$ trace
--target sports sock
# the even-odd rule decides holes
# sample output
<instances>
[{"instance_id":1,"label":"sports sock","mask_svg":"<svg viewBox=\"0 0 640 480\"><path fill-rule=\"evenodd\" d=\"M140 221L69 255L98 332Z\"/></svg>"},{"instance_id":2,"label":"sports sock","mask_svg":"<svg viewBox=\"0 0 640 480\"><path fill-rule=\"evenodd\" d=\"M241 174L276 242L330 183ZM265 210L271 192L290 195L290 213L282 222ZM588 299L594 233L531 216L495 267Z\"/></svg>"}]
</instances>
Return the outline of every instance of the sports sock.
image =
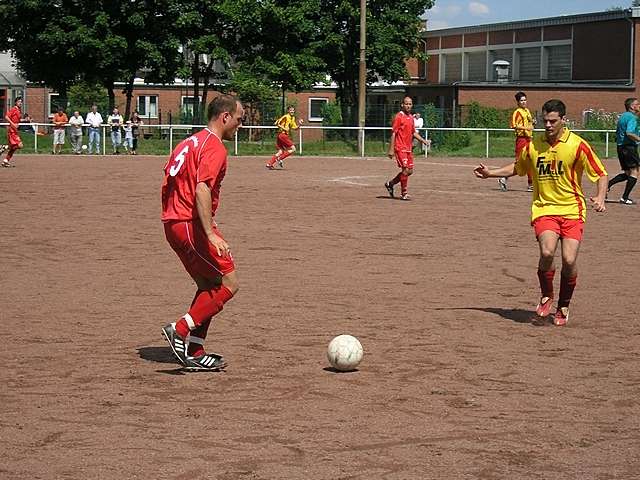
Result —
<instances>
[{"instance_id":1,"label":"sports sock","mask_svg":"<svg viewBox=\"0 0 640 480\"><path fill-rule=\"evenodd\" d=\"M555 272L555 270L543 271L538 269L537 273L540 285L541 291L541 297L546 297L553 298L553 283Z\"/></svg>"},{"instance_id":2,"label":"sports sock","mask_svg":"<svg viewBox=\"0 0 640 480\"><path fill-rule=\"evenodd\" d=\"M16 150L14 149L9 149L6 154L5 159L6 161L10 161L12 157Z\"/></svg>"},{"instance_id":3,"label":"sports sock","mask_svg":"<svg viewBox=\"0 0 640 480\"><path fill-rule=\"evenodd\" d=\"M204 346L204 342L208 328L211 322L211 319L209 319L200 326L191 332L189 339L188 347L187 351L187 355L193 357L203 355L205 352Z\"/></svg>"},{"instance_id":4,"label":"sports sock","mask_svg":"<svg viewBox=\"0 0 640 480\"><path fill-rule=\"evenodd\" d=\"M533 183L532 177L532 173L529 171L527 171L527 176L528 186L532 186L532 181Z\"/></svg>"},{"instance_id":5,"label":"sports sock","mask_svg":"<svg viewBox=\"0 0 640 480\"><path fill-rule=\"evenodd\" d=\"M271 159L268 163L267 165L273 166L276 162L278 160L278 156L277 155L273 155Z\"/></svg>"},{"instance_id":6,"label":"sports sock","mask_svg":"<svg viewBox=\"0 0 640 480\"><path fill-rule=\"evenodd\" d=\"M625 173L620 173L617 175L608 182L608 189L609 189L614 185L628 179L628 175Z\"/></svg>"},{"instance_id":7,"label":"sports sock","mask_svg":"<svg viewBox=\"0 0 640 480\"><path fill-rule=\"evenodd\" d=\"M398 173L389 183L392 187L393 186L399 183L400 183L401 179L402 173Z\"/></svg>"},{"instance_id":8,"label":"sports sock","mask_svg":"<svg viewBox=\"0 0 640 480\"><path fill-rule=\"evenodd\" d=\"M288 157L292 155L293 153L294 152L286 151L281 155L280 156L279 160L283 160Z\"/></svg>"},{"instance_id":9,"label":"sports sock","mask_svg":"<svg viewBox=\"0 0 640 480\"><path fill-rule=\"evenodd\" d=\"M231 292L225 285L220 285L208 290L198 290L190 308L187 314L176 323L176 331L182 338L186 338L187 334L191 331L196 330L206 322L211 320L211 318L222 310L225 303L234 296Z\"/></svg>"},{"instance_id":10,"label":"sports sock","mask_svg":"<svg viewBox=\"0 0 640 480\"><path fill-rule=\"evenodd\" d=\"M561 275L560 292L558 302L558 308L568 307L574 291L577 281L577 275L572 277Z\"/></svg>"},{"instance_id":11,"label":"sports sock","mask_svg":"<svg viewBox=\"0 0 640 480\"><path fill-rule=\"evenodd\" d=\"M628 199L631 192L635 186L637 182L637 178L630 175L629 174L627 181L625 189L622 198L624 199Z\"/></svg>"},{"instance_id":12,"label":"sports sock","mask_svg":"<svg viewBox=\"0 0 640 480\"><path fill-rule=\"evenodd\" d=\"M402 174L400 174L401 193L404 194L408 193L407 192L408 182L408 175Z\"/></svg>"}]
</instances>

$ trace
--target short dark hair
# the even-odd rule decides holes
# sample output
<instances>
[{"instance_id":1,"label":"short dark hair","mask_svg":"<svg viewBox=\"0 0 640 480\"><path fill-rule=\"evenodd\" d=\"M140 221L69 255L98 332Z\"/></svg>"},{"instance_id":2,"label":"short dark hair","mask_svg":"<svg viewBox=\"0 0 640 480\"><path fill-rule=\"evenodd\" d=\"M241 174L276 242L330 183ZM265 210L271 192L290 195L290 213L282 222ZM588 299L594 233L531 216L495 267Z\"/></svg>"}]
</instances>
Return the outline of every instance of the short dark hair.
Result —
<instances>
[{"instance_id":1,"label":"short dark hair","mask_svg":"<svg viewBox=\"0 0 640 480\"><path fill-rule=\"evenodd\" d=\"M566 114L566 106L561 100L557 99L551 99L546 102L542 107L542 111L546 113L557 112L563 118Z\"/></svg>"},{"instance_id":2,"label":"short dark hair","mask_svg":"<svg viewBox=\"0 0 640 480\"><path fill-rule=\"evenodd\" d=\"M238 98L232 95L222 94L215 98L210 102L208 106L207 114L208 122L219 117L219 115L226 112L232 114L236 112L238 102L239 102Z\"/></svg>"},{"instance_id":3,"label":"short dark hair","mask_svg":"<svg viewBox=\"0 0 640 480\"><path fill-rule=\"evenodd\" d=\"M15 104L19 101L24 99L23 98L22 96L17 96L14 101L14 105Z\"/></svg>"},{"instance_id":4,"label":"short dark hair","mask_svg":"<svg viewBox=\"0 0 640 480\"><path fill-rule=\"evenodd\" d=\"M526 97L526 94L524 92L520 91L519 91L515 94L515 98L517 102L521 102L519 101L523 98L521 97Z\"/></svg>"},{"instance_id":5,"label":"short dark hair","mask_svg":"<svg viewBox=\"0 0 640 480\"><path fill-rule=\"evenodd\" d=\"M624 103L625 107L626 110L629 111L632 103L638 99L634 97L629 97L631 98L627 98Z\"/></svg>"}]
</instances>

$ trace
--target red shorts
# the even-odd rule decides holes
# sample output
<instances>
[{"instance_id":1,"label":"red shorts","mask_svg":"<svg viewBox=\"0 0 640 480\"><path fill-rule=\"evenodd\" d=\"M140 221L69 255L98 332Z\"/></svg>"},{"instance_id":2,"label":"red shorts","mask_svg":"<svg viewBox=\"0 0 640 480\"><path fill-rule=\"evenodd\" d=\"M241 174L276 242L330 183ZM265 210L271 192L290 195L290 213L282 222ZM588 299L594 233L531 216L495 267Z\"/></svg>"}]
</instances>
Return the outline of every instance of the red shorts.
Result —
<instances>
[{"instance_id":1,"label":"red shorts","mask_svg":"<svg viewBox=\"0 0 640 480\"><path fill-rule=\"evenodd\" d=\"M528 146L531 141L531 137L516 137L515 150L515 155L516 161L519 157L520 152Z\"/></svg>"},{"instance_id":2,"label":"red shorts","mask_svg":"<svg viewBox=\"0 0 640 480\"><path fill-rule=\"evenodd\" d=\"M288 150L292 147L294 146L294 145L287 133L283 132L282 132L277 135L276 144L277 148L281 150Z\"/></svg>"},{"instance_id":3,"label":"red shorts","mask_svg":"<svg viewBox=\"0 0 640 480\"><path fill-rule=\"evenodd\" d=\"M21 143L21 139L18 133L9 129L7 132L9 148L14 149L14 148L18 148Z\"/></svg>"},{"instance_id":4,"label":"red shorts","mask_svg":"<svg viewBox=\"0 0 640 480\"><path fill-rule=\"evenodd\" d=\"M414 160L412 152L408 152L396 150L394 152L398 167L403 168L413 169L414 165Z\"/></svg>"},{"instance_id":5,"label":"red shorts","mask_svg":"<svg viewBox=\"0 0 640 480\"><path fill-rule=\"evenodd\" d=\"M230 273L236 269L232 257L222 257L218 255L215 248L209 241L201 226L200 221L195 221L177 221L164 224L165 235L170 245L179 257L188 273L193 277L215 278ZM214 228L214 234L223 237L218 230Z\"/></svg>"},{"instance_id":6,"label":"red shorts","mask_svg":"<svg viewBox=\"0 0 640 480\"><path fill-rule=\"evenodd\" d=\"M583 236L584 222L578 219L570 219L560 216L542 216L535 219L532 223L537 239L544 231L552 231L559 235L562 238L569 238L581 241Z\"/></svg>"}]
</instances>

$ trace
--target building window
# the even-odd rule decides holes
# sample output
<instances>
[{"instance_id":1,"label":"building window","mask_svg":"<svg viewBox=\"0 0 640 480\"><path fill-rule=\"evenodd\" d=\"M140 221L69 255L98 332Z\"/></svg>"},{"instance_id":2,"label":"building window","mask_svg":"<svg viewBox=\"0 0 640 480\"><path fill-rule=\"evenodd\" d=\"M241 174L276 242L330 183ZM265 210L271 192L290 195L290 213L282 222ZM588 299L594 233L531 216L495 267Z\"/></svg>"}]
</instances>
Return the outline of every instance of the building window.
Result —
<instances>
[{"instance_id":1,"label":"building window","mask_svg":"<svg viewBox=\"0 0 640 480\"><path fill-rule=\"evenodd\" d=\"M555 46L545 47L546 73L547 73L546 78L549 80L571 80L571 45L561 45Z\"/></svg>"},{"instance_id":2,"label":"building window","mask_svg":"<svg viewBox=\"0 0 640 480\"><path fill-rule=\"evenodd\" d=\"M64 108L64 105L60 105L59 93L49 93L49 99L48 114L47 112L49 118L52 118L55 113L57 113L57 110L59 106L63 106Z\"/></svg>"},{"instance_id":3,"label":"building window","mask_svg":"<svg viewBox=\"0 0 640 480\"><path fill-rule=\"evenodd\" d=\"M182 96L181 106L181 110L184 115L192 116L194 111L194 105L196 102L199 103L201 102L201 97L194 101L194 96Z\"/></svg>"},{"instance_id":4,"label":"building window","mask_svg":"<svg viewBox=\"0 0 640 480\"><path fill-rule=\"evenodd\" d=\"M541 48L538 47L517 49L519 70L518 80L525 81L539 81L541 78Z\"/></svg>"},{"instance_id":5,"label":"building window","mask_svg":"<svg viewBox=\"0 0 640 480\"><path fill-rule=\"evenodd\" d=\"M448 54L444 56L444 83L450 83L456 82L462 80L462 54Z\"/></svg>"},{"instance_id":6,"label":"building window","mask_svg":"<svg viewBox=\"0 0 640 480\"><path fill-rule=\"evenodd\" d=\"M486 73L487 59L486 52L474 52L466 54L467 66L467 80L472 81L486 81Z\"/></svg>"},{"instance_id":7,"label":"building window","mask_svg":"<svg viewBox=\"0 0 640 480\"><path fill-rule=\"evenodd\" d=\"M137 105L138 112L141 117L152 118L157 118L158 114L158 99L157 95L138 95L138 101Z\"/></svg>"},{"instance_id":8,"label":"building window","mask_svg":"<svg viewBox=\"0 0 640 480\"><path fill-rule=\"evenodd\" d=\"M314 121L318 122L323 121L324 118L322 112L324 106L328 104L329 100L328 98L309 98L308 119L310 121Z\"/></svg>"}]
</instances>

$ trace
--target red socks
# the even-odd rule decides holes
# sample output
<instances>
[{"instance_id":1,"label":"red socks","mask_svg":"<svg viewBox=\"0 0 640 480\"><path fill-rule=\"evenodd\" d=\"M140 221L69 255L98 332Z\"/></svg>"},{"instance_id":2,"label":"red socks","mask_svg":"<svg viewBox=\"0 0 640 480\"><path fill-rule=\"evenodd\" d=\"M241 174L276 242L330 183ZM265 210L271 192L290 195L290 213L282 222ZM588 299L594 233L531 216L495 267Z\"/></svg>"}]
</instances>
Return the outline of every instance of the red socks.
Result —
<instances>
[{"instance_id":1,"label":"red socks","mask_svg":"<svg viewBox=\"0 0 640 480\"><path fill-rule=\"evenodd\" d=\"M198 290L195 296L190 309L186 315L176 322L175 330L185 340L189 334L194 337L204 340L212 318L223 309L224 304L234 296L229 289L224 285L220 285L210 290ZM194 348L201 347L197 350L203 350L200 345L195 344ZM191 344L188 354L192 354Z\"/></svg>"},{"instance_id":2,"label":"red socks","mask_svg":"<svg viewBox=\"0 0 640 480\"><path fill-rule=\"evenodd\" d=\"M538 269L538 272L537 272L541 290L541 296L546 297L553 298L553 279L554 281L555 270L543 271Z\"/></svg>"},{"instance_id":3,"label":"red socks","mask_svg":"<svg viewBox=\"0 0 640 480\"><path fill-rule=\"evenodd\" d=\"M568 307L573 294L573 292L577 283L577 276L571 277L561 275L561 281L559 297L558 302L558 308Z\"/></svg>"},{"instance_id":4,"label":"red socks","mask_svg":"<svg viewBox=\"0 0 640 480\"><path fill-rule=\"evenodd\" d=\"M408 175L402 174L400 174L401 193L404 194L407 192L408 180Z\"/></svg>"}]
</instances>

